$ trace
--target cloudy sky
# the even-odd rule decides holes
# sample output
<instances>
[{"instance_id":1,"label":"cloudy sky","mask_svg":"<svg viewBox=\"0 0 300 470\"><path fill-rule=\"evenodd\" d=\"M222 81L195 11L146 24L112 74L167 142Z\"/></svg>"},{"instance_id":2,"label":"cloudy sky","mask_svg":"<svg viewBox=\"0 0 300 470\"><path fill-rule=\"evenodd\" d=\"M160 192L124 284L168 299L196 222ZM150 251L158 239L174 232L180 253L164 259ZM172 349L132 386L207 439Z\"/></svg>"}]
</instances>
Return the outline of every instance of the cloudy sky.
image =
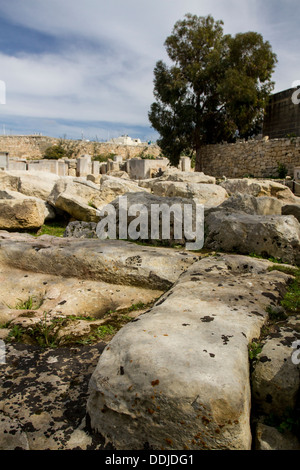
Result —
<instances>
[{"instance_id":1,"label":"cloudy sky","mask_svg":"<svg viewBox=\"0 0 300 470\"><path fill-rule=\"evenodd\" d=\"M300 0L84 0L0 0L0 85L6 85L6 104L0 104L0 134L25 134L40 133L54 137L81 138L102 141L125 134L145 140L155 140L157 135L148 122L148 112L153 99L153 70L157 61L167 59L164 44L176 21L183 18L187 12L201 16L211 14L216 20L224 20L224 33L235 34L239 32L256 31L269 41L278 58L278 63L273 78L275 82L275 92L290 88L295 81L300 80L299 46L300 32L299 26L300 10Z\"/></svg>"}]
</instances>

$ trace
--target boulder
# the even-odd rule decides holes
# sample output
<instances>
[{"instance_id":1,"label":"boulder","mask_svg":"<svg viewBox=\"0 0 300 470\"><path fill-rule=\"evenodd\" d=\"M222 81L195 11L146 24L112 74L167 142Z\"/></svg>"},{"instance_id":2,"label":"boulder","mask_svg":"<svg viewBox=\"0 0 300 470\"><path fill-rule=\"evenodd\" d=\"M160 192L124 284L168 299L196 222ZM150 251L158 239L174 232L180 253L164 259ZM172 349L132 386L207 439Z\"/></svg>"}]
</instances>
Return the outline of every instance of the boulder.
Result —
<instances>
[{"instance_id":1,"label":"boulder","mask_svg":"<svg viewBox=\"0 0 300 470\"><path fill-rule=\"evenodd\" d=\"M90 346L55 348L47 348L43 349L34 345L15 343L7 343L6 353L7 361L6 365L1 367L0 394L1 407L0 414L0 450L55 450L104 450L104 443L95 442L92 435L86 431L84 421L86 394L86 385L104 346L101 342Z\"/></svg>"},{"instance_id":2,"label":"boulder","mask_svg":"<svg viewBox=\"0 0 300 470\"><path fill-rule=\"evenodd\" d=\"M130 179L130 178L129 174L125 171L124 171L111 170L107 172L106 175L115 177L125 179Z\"/></svg>"},{"instance_id":3,"label":"boulder","mask_svg":"<svg viewBox=\"0 0 300 470\"><path fill-rule=\"evenodd\" d=\"M102 203L99 186L90 181L88 181L84 178L63 177L57 182L48 198L49 204L60 210L65 212L75 219L90 222L96 222L100 219L97 216L97 212L96 208Z\"/></svg>"},{"instance_id":4,"label":"boulder","mask_svg":"<svg viewBox=\"0 0 300 470\"><path fill-rule=\"evenodd\" d=\"M300 333L295 330L291 326L287 325L280 328L280 330L264 339L262 350L258 355L252 375L252 386L253 402L256 409L263 414L268 415L282 416L289 410L295 409L300 388L300 364L294 364L292 360L293 347L292 346L294 342L299 341L300 345ZM300 322L298 322L298 327L300 326Z\"/></svg>"},{"instance_id":5,"label":"boulder","mask_svg":"<svg viewBox=\"0 0 300 470\"><path fill-rule=\"evenodd\" d=\"M292 192L288 187L280 183L269 180L264 180L244 178L242 179L229 179L220 183L221 186L226 189L229 195L232 195L236 193L244 193L252 195L256 197L260 196L264 196L275 197L279 199L284 202L294 202L298 199Z\"/></svg>"},{"instance_id":6,"label":"boulder","mask_svg":"<svg viewBox=\"0 0 300 470\"><path fill-rule=\"evenodd\" d=\"M223 449L249 450L251 446L250 407L251 402L248 351L248 346L252 339L259 336L262 327L267 319L266 308L272 299L277 303L280 297L279 290L284 289L291 277L286 274L267 270L273 263L237 255L208 256L193 264L149 311L140 316L120 330L105 349L90 380L87 410L92 429L119 450L129 449L184 450Z\"/></svg>"},{"instance_id":7,"label":"boulder","mask_svg":"<svg viewBox=\"0 0 300 470\"><path fill-rule=\"evenodd\" d=\"M3 200L19 200L20 202L26 200L36 200L39 205L44 207L44 208L45 217L44 222L56 219L57 213L53 207L45 201L39 198L35 197L28 197L23 194L16 191L6 189L4 190L0 190L0 202L3 198Z\"/></svg>"},{"instance_id":8,"label":"boulder","mask_svg":"<svg viewBox=\"0 0 300 470\"><path fill-rule=\"evenodd\" d=\"M17 191L27 196L34 197L47 201L48 198L56 182L60 180L60 176L56 175L52 173L45 172L41 172L17 171L9 171L5 172L0 172L0 189L8 189L13 191Z\"/></svg>"},{"instance_id":9,"label":"boulder","mask_svg":"<svg viewBox=\"0 0 300 470\"><path fill-rule=\"evenodd\" d=\"M74 178L70 177L62 178L56 183L47 201L56 208L67 213L75 219L87 222L97 222L99 218L96 211L109 203L119 195L132 191L136 191L139 186L125 179L112 177L104 175L100 181L100 186L84 178Z\"/></svg>"},{"instance_id":10,"label":"boulder","mask_svg":"<svg viewBox=\"0 0 300 470\"><path fill-rule=\"evenodd\" d=\"M256 428L255 443L255 450L261 450L265 451L272 450L300 450L300 443L298 439L293 435L289 432L281 433L275 428L259 422Z\"/></svg>"},{"instance_id":11,"label":"boulder","mask_svg":"<svg viewBox=\"0 0 300 470\"><path fill-rule=\"evenodd\" d=\"M26 197L20 198L18 197L14 199L0 199L0 229L13 231L24 230L34 230L40 228L44 223L47 213L44 201L31 197Z\"/></svg>"},{"instance_id":12,"label":"boulder","mask_svg":"<svg viewBox=\"0 0 300 470\"><path fill-rule=\"evenodd\" d=\"M205 218L205 231L206 235L204 245L207 249L220 250L227 252L238 252L244 254L249 254L254 253L262 256L278 258L284 262L290 264L300 264L300 223L292 216L271 216L254 215L243 213L228 213L220 210L208 214Z\"/></svg>"},{"instance_id":13,"label":"boulder","mask_svg":"<svg viewBox=\"0 0 300 470\"><path fill-rule=\"evenodd\" d=\"M256 197L252 195L244 193L235 193L215 208L209 208L206 210L206 214L217 211L223 211L229 214L232 213L244 213L252 215L281 215L282 211L283 203L276 198L267 196L262 196Z\"/></svg>"},{"instance_id":14,"label":"boulder","mask_svg":"<svg viewBox=\"0 0 300 470\"><path fill-rule=\"evenodd\" d=\"M201 172L187 172L181 171L175 168L169 168L164 172L162 176L157 177L149 179L142 180L138 182L139 186L145 188L152 190L155 185L162 182L170 182L194 184L216 184L216 178L206 175Z\"/></svg>"},{"instance_id":15,"label":"boulder","mask_svg":"<svg viewBox=\"0 0 300 470\"><path fill-rule=\"evenodd\" d=\"M285 215L293 215L300 223L300 204L284 204L282 208L282 214Z\"/></svg>"},{"instance_id":16,"label":"boulder","mask_svg":"<svg viewBox=\"0 0 300 470\"><path fill-rule=\"evenodd\" d=\"M69 197L71 199L78 198L79 202L83 202L86 204L90 203L96 206L101 200L100 195L100 191L99 186L90 181L88 181L84 178L62 177L57 181L52 190L48 198L48 202L54 206L57 206L57 201L62 194L65 200Z\"/></svg>"},{"instance_id":17,"label":"boulder","mask_svg":"<svg viewBox=\"0 0 300 470\"><path fill-rule=\"evenodd\" d=\"M99 216L98 216L96 207L93 207L93 202L86 203L84 199L78 196L72 196L66 192L62 192L57 198L55 204L55 208L56 208L69 214L69 215L77 220L89 222L95 222L99 221Z\"/></svg>"},{"instance_id":18,"label":"boulder","mask_svg":"<svg viewBox=\"0 0 300 470\"><path fill-rule=\"evenodd\" d=\"M164 172L162 176L156 179L163 181L169 181L189 183L206 184L216 184L216 178L211 176L206 175L202 172L191 172L181 171L175 168L169 168Z\"/></svg>"},{"instance_id":19,"label":"boulder","mask_svg":"<svg viewBox=\"0 0 300 470\"><path fill-rule=\"evenodd\" d=\"M176 182L166 180L168 181L159 181L152 185L152 191L154 195L170 197L178 197L190 199L194 199L197 204L202 204L206 207L215 207L222 203L228 196L226 190L220 186L215 184L194 183Z\"/></svg>"},{"instance_id":20,"label":"boulder","mask_svg":"<svg viewBox=\"0 0 300 470\"><path fill-rule=\"evenodd\" d=\"M187 242L195 242L197 236L203 238L203 223L199 230L200 233L197 233L195 222L198 221L200 225L203 220L203 210L201 213L201 208L196 212L197 208L196 203L193 199L189 199L178 197L161 197L144 191L128 193L124 194L125 204L121 211L126 214L121 219L120 202L119 196L109 204L114 208L116 215L116 238L125 238L120 233L120 227L125 223L126 235L126 239L130 239L150 242L163 241L164 244L169 245L178 244L183 245ZM191 221L193 232L185 221L184 216L184 211L189 211L184 207L188 205L191 210ZM165 211L153 216L155 207L159 208ZM100 217L101 220L106 218L105 206L103 207L103 213ZM100 232L97 227L98 236L101 238ZM153 232L156 225L157 231ZM137 223L138 219L140 223Z\"/></svg>"},{"instance_id":21,"label":"boulder","mask_svg":"<svg viewBox=\"0 0 300 470\"><path fill-rule=\"evenodd\" d=\"M98 223L92 222L77 221L73 221L68 224L64 233L64 237L85 238L97 238L96 230L97 224Z\"/></svg>"},{"instance_id":22,"label":"boulder","mask_svg":"<svg viewBox=\"0 0 300 470\"><path fill-rule=\"evenodd\" d=\"M100 181L100 187L102 203L101 207L111 202L116 198L121 195L128 193L140 191L138 192L145 192L145 193L149 192L146 188L142 189L138 186L137 182L124 178L106 175L103 175Z\"/></svg>"}]
</instances>

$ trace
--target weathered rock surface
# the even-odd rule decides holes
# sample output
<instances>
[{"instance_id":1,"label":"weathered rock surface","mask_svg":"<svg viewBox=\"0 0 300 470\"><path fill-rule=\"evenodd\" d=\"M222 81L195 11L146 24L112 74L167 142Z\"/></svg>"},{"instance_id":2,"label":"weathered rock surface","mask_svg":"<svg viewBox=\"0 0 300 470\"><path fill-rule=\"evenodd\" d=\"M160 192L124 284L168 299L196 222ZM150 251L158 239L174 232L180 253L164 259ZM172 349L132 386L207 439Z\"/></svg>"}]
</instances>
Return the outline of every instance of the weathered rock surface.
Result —
<instances>
[{"instance_id":1,"label":"weathered rock surface","mask_svg":"<svg viewBox=\"0 0 300 470\"><path fill-rule=\"evenodd\" d=\"M9 190L16 191L27 196L34 197L47 201L48 198L53 188L57 181L59 181L61 177L56 175L52 173L45 172L41 172L17 171L0 171L0 188Z\"/></svg>"},{"instance_id":2,"label":"weathered rock surface","mask_svg":"<svg viewBox=\"0 0 300 470\"><path fill-rule=\"evenodd\" d=\"M179 183L194 184L215 184L217 180L213 177L206 175L202 172L187 172L181 171L175 168L168 168L163 174L163 175L158 177L139 181L139 186L152 190L154 186L158 183L170 181Z\"/></svg>"},{"instance_id":3,"label":"weathered rock surface","mask_svg":"<svg viewBox=\"0 0 300 470\"><path fill-rule=\"evenodd\" d=\"M122 195L126 193L133 192L142 191L149 192L145 189L141 189L138 185L137 182L135 182L126 178L111 176L107 175L103 175L100 181L100 188L102 201L102 205L109 203L114 200L117 196Z\"/></svg>"},{"instance_id":4,"label":"weathered rock surface","mask_svg":"<svg viewBox=\"0 0 300 470\"><path fill-rule=\"evenodd\" d=\"M162 176L158 178L159 180L180 182L189 183L216 184L216 180L213 176L206 175L202 172L192 172L194 171L189 172L181 171L175 168L169 168L164 172Z\"/></svg>"},{"instance_id":5,"label":"weathered rock surface","mask_svg":"<svg viewBox=\"0 0 300 470\"><path fill-rule=\"evenodd\" d=\"M92 428L118 449L196 449L251 449L250 415L250 387L248 353L248 344L254 338L259 336L261 328L267 320L266 306L276 304L290 276L274 271L268 273L269 262L236 255L223 255L216 257L207 257L193 264L178 280L169 292L158 301L152 309L125 326L113 339L104 351L90 382L90 392L87 408Z\"/></svg>"},{"instance_id":6,"label":"weathered rock surface","mask_svg":"<svg viewBox=\"0 0 300 470\"><path fill-rule=\"evenodd\" d=\"M239 213L227 213L224 211L216 211L208 214L205 219L206 230L205 247L209 249L248 254L255 253L263 256L279 258L285 263L296 264L300 264L300 223L292 216L268 216L254 215Z\"/></svg>"},{"instance_id":7,"label":"weathered rock surface","mask_svg":"<svg viewBox=\"0 0 300 470\"><path fill-rule=\"evenodd\" d=\"M256 197L252 195L244 193L235 193L215 208L210 208L206 210L206 214L217 211L221 210L229 214L232 213L236 213L240 212L252 215L281 215L282 211L283 203L278 199L273 197L265 196L260 196Z\"/></svg>"},{"instance_id":8,"label":"weathered rock surface","mask_svg":"<svg viewBox=\"0 0 300 470\"><path fill-rule=\"evenodd\" d=\"M101 281L114 284L142 286L154 289L165 289L171 286L177 279L180 274L184 271L197 259L194 255L179 251L166 248L157 249L153 247L139 246L133 243L117 240L58 238L45 235L38 238L16 234L10 234L3 231L0 235L0 263L11 267L39 273L52 274L67 277L73 277Z\"/></svg>"},{"instance_id":9,"label":"weathered rock surface","mask_svg":"<svg viewBox=\"0 0 300 470\"><path fill-rule=\"evenodd\" d=\"M85 404L88 396L87 391L88 382L93 370L106 343L100 343L90 346L83 346L42 350L38 346L19 344L6 344L6 363L0 365L0 450L103 450L105 446L104 442L97 436L90 433L85 424Z\"/></svg>"},{"instance_id":10,"label":"weathered rock surface","mask_svg":"<svg viewBox=\"0 0 300 470\"><path fill-rule=\"evenodd\" d=\"M70 177L62 178L57 182L48 198L48 202L58 209L64 211L77 220L88 222L96 222L100 219L96 211L109 203L119 195L134 191L141 190L138 185L128 180L104 175L100 181L100 186L83 178L72 178Z\"/></svg>"},{"instance_id":11,"label":"weathered rock surface","mask_svg":"<svg viewBox=\"0 0 300 470\"><path fill-rule=\"evenodd\" d=\"M75 221L71 221L67 226L63 237L87 238L98 238L96 232L97 223L93 222Z\"/></svg>"},{"instance_id":12,"label":"weathered rock surface","mask_svg":"<svg viewBox=\"0 0 300 470\"><path fill-rule=\"evenodd\" d=\"M47 212L44 201L31 197L25 197L21 198L17 197L14 199L0 199L0 230L34 230L40 228L43 224L47 216Z\"/></svg>"},{"instance_id":13,"label":"weathered rock surface","mask_svg":"<svg viewBox=\"0 0 300 470\"><path fill-rule=\"evenodd\" d=\"M255 450L293 450L300 450L300 443L298 439L293 435L289 432L284 433L280 433L276 428L266 425L262 423L258 423L256 430Z\"/></svg>"},{"instance_id":14,"label":"weathered rock surface","mask_svg":"<svg viewBox=\"0 0 300 470\"><path fill-rule=\"evenodd\" d=\"M98 218L96 208L101 202L99 186L83 178L64 177L58 180L48 198L48 202L54 207L67 213L72 217L78 220L81 220L89 222L97 222Z\"/></svg>"},{"instance_id":15,"label":"weathered rock surface","mask_svg":"<svg viewBox=\"0 0 300 470\"><path fill-rule=\"evenodd\" d=\"M261 180L244 178L242 179L229 179L219 184L224 188L225 188L229 195L232 195L236 193L243 193L250 194L256 197L262 196L266 196L275 197L286 203L290 202L291 203L297 202L298 198L292 192L288 187L280 183L269 180Z\"/></svg>"},{"instance_id":16,"label":"weathered rock surface","mask_svg":"<svg viewBox=\"0 0 300 470\"><path fill-rule=\"evenodd\" d=\"M292 360L293 347L292 346L294 342L299 341L300 345L300 332L295 331L291 325L287 324L286 326L282 326L280 330L266 338L261 352L258 356L254 371L252 374L252 386L253 400L257 410L266 415L272 414L278 416L282 416L289 410L295 409L296 404L300 387L300 364L294 364Z\"/></svg>"},{"instance_id":17,"label":"weathered rock surface","mask_svg":"<svg viewBox=\"0 0 300 470\"><path fill-rule=\"evenodd\" d=\"M27 196L19 192L6 189L2 189L0 192L0 203L3 199L2 204L4 204L6 200L13 201L19 201L20 204L23 201L36 201L38 207L43 209L45 216L44 221L52 220L57 216L55 209L49 204L44 200L37 197L31 196ZM18 229L18 228L22 229L22 226L18 227L18 223L16 222L13 227L13 229ZM21 215L22 214L17 214L16 218ZM7 203L10 205L10 202ZM5 227L2 228L5 229Z\"/></svg>"},{"instance_id":18,"label":"weathered rock surface","mask_svg":"<svg viewBox=\"0 0 300 470\"><path fill-rule=\"evenodd\" d=\"M178 197L190 199L194 199L198 204L202 204L208 207L212 207L217 206L223 202L228 196L226 190L220 186L215 184L191 183L168 181L157 181L152 187L153 194L159 196L174 197Z\"/></svg>"},{"instance_id":19,"label":"weathered rock surface","mask_svg":"<svg viewBox=\"0 0 300 470\"><path fill-rule=\"evenodd\" d=\"M300 223L300 204L287 204L282 206L282 215L293 215Z\"/></svg>"},{"instance_id":20,"label":"weathered rock surface","mask_svg":"<svg viewBox=\"0 0 300 470\"><path fill-rule=\"evenodd\" d=\"M174 245L172 244L184 245L188 242L194 242L197 236L196 230L194 224L196 220L196 204L193 199L189 199L177 197L163 197L154 195L147 192L126 193L126 206L122 207L122 213L125 213L125 218L120 216L120 202L119 197L110 203L115 209L116 215L116 236L118 239L120 234L119 228L127 223L127 229L126 238L129 239L151 242L163 241L167 245ZM192 216L191 225L194 225L189 229L189 224L184 225L184 214L185 206L190 206ZM203 221L203 212L199 211L197 216L198 222ZM153 215L152 210L155 207L165 211ZM99 218L101 220L106 218L106 213ZM99 238L103 236L96 228ZM142 204L142 210L138 207ZM134 224L132 231L131 224ZM157 231L153 229L157 226Z\"/></svg>"},{"instance_id":21,"label":"weathered rock surface","mask_svg":"<svg viewBox=\"0 0 300 470\"><path fill-rule=\"evenodd\" d=\"M101 281L85 279L78 277L79 273L74 271L72 277L65 277L53 274L47 274L25 270L16 269L6 265L0 265L0 324L4 324L11 320L23 318L24 323L40 321L46 312L49 319L59 316L76 316L100 318L109 311L115 311L128 308L134 304L142 303L147 304L161 296L164 290L158 289L151 289L129 285L109 284ZM25 303L30 300L32 304L30 311L25 310Z\"/></svg>"}]
</instances>

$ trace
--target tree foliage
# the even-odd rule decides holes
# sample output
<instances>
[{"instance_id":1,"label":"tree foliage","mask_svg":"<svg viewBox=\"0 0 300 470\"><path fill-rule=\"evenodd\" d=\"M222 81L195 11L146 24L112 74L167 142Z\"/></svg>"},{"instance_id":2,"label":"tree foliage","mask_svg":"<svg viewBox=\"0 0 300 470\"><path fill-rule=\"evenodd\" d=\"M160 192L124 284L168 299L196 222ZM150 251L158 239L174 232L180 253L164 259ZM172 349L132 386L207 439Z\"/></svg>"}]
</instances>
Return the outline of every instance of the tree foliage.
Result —
<instances>
[{"instance_id":1,"label":"tree foliage","mask_svg":"<svg viewBox=\"0 0 300 470\"><path fill-rule=\"evenodd\" d=\"M67 153L63 146L59 143L60 144L50 146L46 149L44 154L44 158L49 159L58 159L65 158L67 157Z\"/></svg>"},{"instance_id":2,"label":"tree foliage","mask_svg":"<svg viewBox=\"0 0 300 470\"><path fill-rule=\"evenodd\" d=\"M163 152L173 164L177 164L181 154L196 151L196 159L200 164L197 169L201 169L200 149L202 145L216 143L222 141L233 141L237 136L246 139L258 132L268 97L274 86L271 78L277 60L268 41L264 41L262 36L254 32L240 33L233 36L223 34L223 21L215 21L211 15L204 17L187 14L184 19L176 23L171 34L165 41L166 51L173 65L168 66L162 61L157 62L154 71L154 96L156 100L151 106L149 117L152 126L160 135L158 142Z\"/></svg>"}]
</instances>

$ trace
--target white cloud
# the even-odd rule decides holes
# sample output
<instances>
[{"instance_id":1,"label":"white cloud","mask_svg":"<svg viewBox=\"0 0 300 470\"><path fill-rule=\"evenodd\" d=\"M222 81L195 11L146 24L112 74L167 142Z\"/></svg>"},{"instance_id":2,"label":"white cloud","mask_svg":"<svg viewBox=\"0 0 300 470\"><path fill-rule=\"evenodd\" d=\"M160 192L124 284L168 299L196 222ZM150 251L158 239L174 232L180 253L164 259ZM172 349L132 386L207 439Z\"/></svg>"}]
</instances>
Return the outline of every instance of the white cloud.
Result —
<instances>
[{"instance_id":1,"label":"white cloud","mask_svg":"<svg viewBox=\"0 0 300 470\"><path fill-rule=\"evenodd\" d=\"M279 16L278 7L288 3L291 12L295 1L275 1L278 10L274 11L274 0L214 0L207 1L203 0L148 0L88 0L84 2L77 0L50 0L46 2L39 0L11 0L0 5L0 15L15 23L56 37L60 48L40 54L15 52L12 56L0 52L0 79L7 83L7 104L1 108L3 116L19 116L37 118L95 121L123 122L129 125L149 125L147 114L153 99L153 70L157 59L167 59L163 43L171 32L174 24L188 12L203 16L211 13L216 20L224 19L224 31L231 34L250 30L262 33L265 39L270 41L279 59L275 75L277 91L289 87L294 80L300 79L296 45L299 38L298 28L292 35L289 31L294 18Z\"/></svg>"}]
</instances>

